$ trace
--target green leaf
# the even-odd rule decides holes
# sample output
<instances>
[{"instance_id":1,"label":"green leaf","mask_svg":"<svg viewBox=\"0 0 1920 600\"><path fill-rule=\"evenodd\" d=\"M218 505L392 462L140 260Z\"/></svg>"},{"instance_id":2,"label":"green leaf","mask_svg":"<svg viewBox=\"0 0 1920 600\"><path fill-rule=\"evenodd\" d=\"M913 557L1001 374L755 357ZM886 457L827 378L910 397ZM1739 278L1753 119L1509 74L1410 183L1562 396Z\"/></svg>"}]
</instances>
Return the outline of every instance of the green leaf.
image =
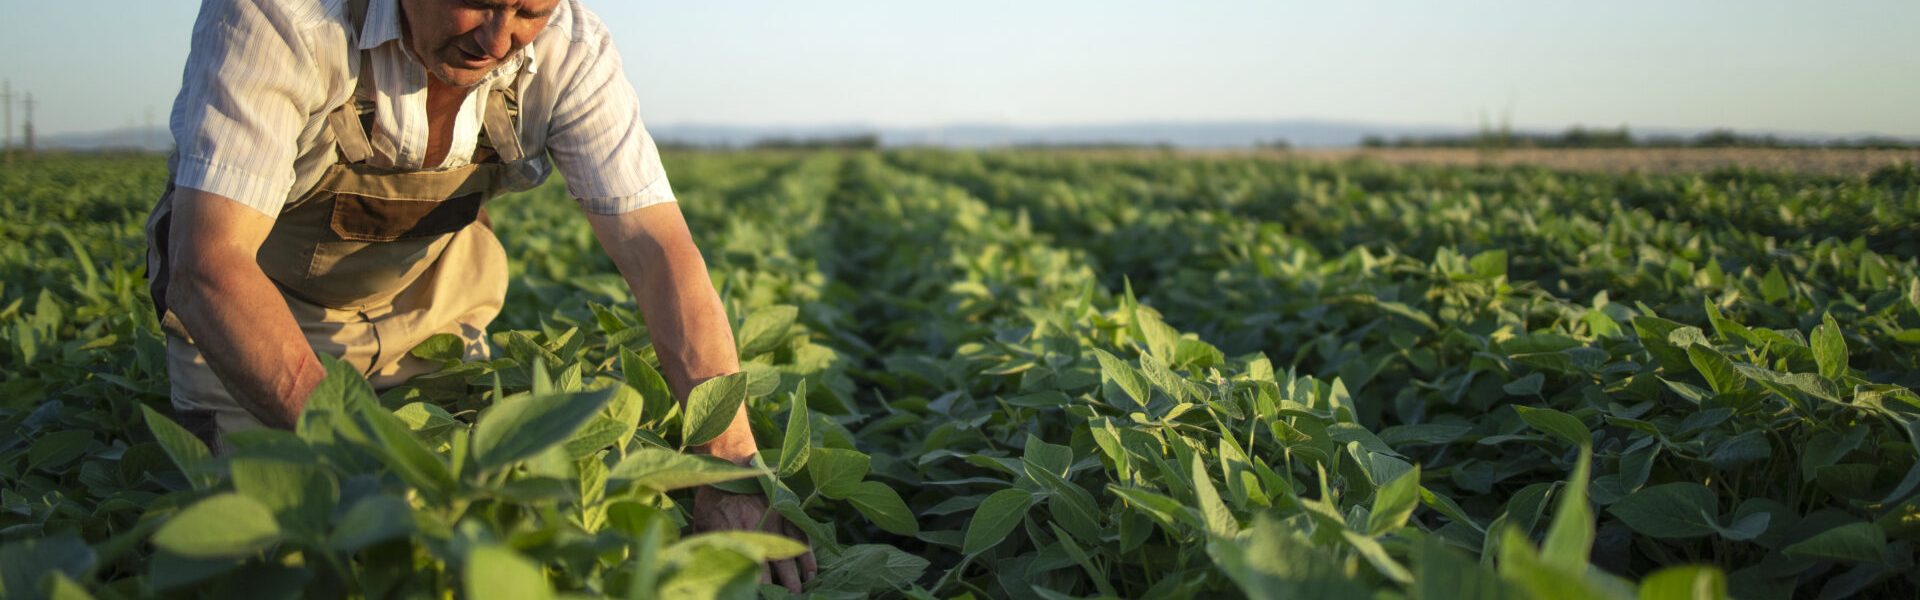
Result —
<instances>
[{"instance_id":1,"label":"green leaf","mask_svg":"<svg viewBox=\"0 0 1920 600\"><path fill-rule=\"evenodd\" d=\"M699 384L690 392L682 422L682 440L686 446L697 446L705 444L727 431L747 397L747 375L743 372L713 378Z\"/></svg>"},{"instance_id":2,"label":"green leaf","mask_svg":"<svg viewBox=\"0 0 1920 600\"><path fill-rule=\"evenodd\" d=\"M1878 525L1868 522L1854 522L1829 529L1800 542L1788 546L1781 551L1787 556L1797 558L1878 564L1886 564L1886 534Z\"/></svg>"},{"instance_id":3,"label":"green leaf","mask_svg":"<svg viewBox=\"0 0 1920 600\"><path fill-rule=\"evenodd\" d=\"M1752 540L1765 533L1767 527L1771 520L1771 514L1764 512L1755 512L1739 518L1732 526L1722 527L1717 523L1709 523L1721 537L1733 541L1747 541Z\"/></svg>"},{"instance_id":4,"label":"green leaf","mask_svg":"<svg viewBox=\"0 0 1920 600\"><path fill-rule=\"evenodd\" d=\"M92 432L81 429L49 432L33 442L28 453L28 464L30 468L53 470L85 454L92 442Z\"/></svg>"},{"instance_id":5,"label":"green leaf","mask_svg":"<svg viewBox=\"0 0 1920 600\"><path fill-rule=\"evenodd\" d=\"M1592 458L1591 448L1583 444L1574 472L1561 492L1560 502L1543 545L1541 559L1544 564L1569 572L1582 572L1586 567L1595 537L1595 523L1587 495Z\"/></svg>"},{"instance_id":6,"label":"green leaf","mask_svg":"<svg viewBox=\"0 0 1920 600\"><path fill-rule=\"evenodd\" d=\"M381 494L364 498L355 503L334 527L327 541L327 547L335 551L351 553L380 542L407 536L415 530L413 510L404 499L393 495Z\"/></svg>"},{"instance_id":7,"label":"green leaf","mask_svg":"<svg viewBox=\"0 0 1920 600\"><path fill-rule=\"evenodd\" d=\"M1681 565L1658 570L1641 581L1637 596L1638 600L1727 600L1728 596L1726 577L1719 569L1711 566Z\"/></svg>"},{"instance_id":8,"label":"green leaf","mask_svg":"<svg viewBox=\"0 0 1920 600\"><path fill-rule=\"evenodd\" d=\"M961 551L969 555L978 554L1000 543L1023 520L1033 501L1033 494L1015 487L998 491L989 496L975 511L966 528Z\"/></svg>"},{"instance_id":9,"label":"green leaf","mask_svg":"<svg viewBox=\"0 0 1920 600\"><path fill-rule=\"evenodd\" d=\"M360 371L350 364L323 352L318 357L325 369L325 376L309 396L302 412L311 412L317 410L348 414L370 405L378 405L377 396Z\"/></svg>"},{"instance_id":10,"label":"green leaf","mask_svg":"<svg viewBox=\"0 0 1920 600\"><path fill-rule=\"evenodd\" d=\"M635 450L613 468L608 477L610 481L637 486L661 492L746 478L762 474L759 470L739 466L723 460L704 456L695 456L661 448L643 447Z\"/></svg>"},{"instance_id":11,"label":"green leaf","mask_svg":"<svg viewBox=\"0 0 1920 600\"><path fill-rule=\"evenodd\" d=\"M1367 534L1373 536L1379 536L1404 526L1416 507L1420 499L1420 485L1421 471L1417 464L1414 468L1394 479L1376 492L1368 521Z\"/></svg>"},{"instance_id":12,"label":"green leaf","mask_svg":"<svg viewBox=\"0 0 1920 600\"><path fill-rule=\"evenodd\" d=\"M1170 530L1182 523L1199 528L1201 524L1186 507L1173 498L1148 490L1110 485L1107 489L1128 503L1130 507L1136 509L1159 522Z\"/></svg>"},{"instance_id":13,"label":"green leaf","mask_svg":"<svg viewBox=\"0 0 1920 600\"><path fill-rule=\"evenodd\" d=\"M234 558L248 556L265 549L281 539L281 532L270 509L254 499L235 493L223 493L207 497L191 505L168 520L155 534L152 541L160 549L188 558Z\"/></svg>"},{"instance_id":14,"label":"green leaf","mask_svg":"<svg viewBox=\"0 0 1920 600\"><path fill-rule=\"evenodd\" d=\"M1477 277L1489 279L1506 276L1508 271L1508 252L1504 249L1497 249L1478 253L1469 260L1469 267Z\"/></svg>"},{"instance_id":15,"label":"green leaf","mask_svg":"<svg viewBox=\"0 0 1920 600\"><path fill-rule=\"evenodd\" d=\"M1817 475L1819 469L1836 464L1845 456L1859 447L1869 432L1867 427L1848 428L1844 433L1827 431L1816 434L1800 448L1800 465L1803 482L1812 482Z\"/></svg>"},{"instance_id":16,"label":"green leaf","mask_svg":"<svg viewBox=\"0 0 1920 600\"><path fill-rule=\"evenodd\" d=\"M1151 385L1142 373L1124 361L1103 350L1095 348L1094 353L1100 365L1103 377L1117 385L1133 403L1132 407L1122 406L1122 410L1146 406L1151 399ZM1115 399L1109 398L1110 404Z\"/></svg>"},{"instance_id":17,"label":"green leaf","mask_svg":"<svg viewBox=\"0 0 1920 600\"><path fill-rule=\"evenodd\" d=\"M684 549L681 543L669 548L665 553L682 566L666 576L657 595L643 596L678 600L739 599L752 598L761 563L728 547L714 544L700 544Z\"/></svg>"},{"instance_id":18,"label":"green leaf","mask_svg":"<svg viewBox=\"0 0 1920 600\"><path fill-rule=\"evenodd\" d=\"M1051 496L1048 506L1055 519L1074 535L1090 542L1097 542L1102 539L1100 529L1101 513L1091 493L1067 480L1037 461L1029 459L1022 462L1025 474L1041 485Z\"/></svg>"},{"instance_id":19,"label":"green leaf","mask_svg":"<svg viewBox=\"0 0 1920 600\"><path fill-rule=\"evenodd\" d=\"M1183 338L1178 340L1171 364L1187 368L1204 368L1218 366L1225 362L1224 354L1215 346L1206 342L1194 339Z\"/></svg>"},{"instance_id":20,"label":"green leaf","mask_svg":"<svg viewBox=\"0 0 1920 600\"><path fill-rule=\"evenodd\" d=\"M400 419L377 404L363 403L356 406L358 422L373 436L374 444L373 450L380 455L383 461L409 483L436 498L445 498L455 493L459 486L457 479L442 456L427 449L406 427Z\"/></svg>"},{"instance_id":21,"label":"green leaf","mask_svg":"<svg viewBox=\"0 0 1920 600\"><path fill-rule=\"evenodd\" d=\"M1411 572L1393 558L1377 540L1349 530L1340 530L1342 538L1381 574L1394 581L1403 584L1413 583Z\"/></svg>"},{"instance_id":22,"label":"green leaf","mask_svg":"<svg viewBox=\"0 0 1920 600\"><path fill-rule=\"evenodd\" d=\"M743 360L774 349L786 339L786 333L797 318L798 308L790 305L778 305L758 309L749 314L742 325L738 335L739 355Z\"/></svg>"},{"instance_id":23,"label":"green leaf","mask_svg":"<svg viewBox=\"0 0 1920 600\"><path fill-rule=\"evenodd\" d=\"M1136 305L1129 313L1132 324L1130 332L1139 337L1138 341L1147 354L1164 362L1172 359L1177 349L1179 338L1179 333L1166 324L1157 314Z\"/></svg>"},{"instance_id":24,"label":"green leaf","mask_svg":"<svg viewBox=\"0 0 1920 600\"><path fill-rule=\"evenodd\" d=\"M1022 460L1028 467L1046 471L1058 476L1064 476L1070 469L1074 459L1073 449L1068 446L1048 443L1029 433L1024 442Z\"/></svg>"},{"instance_id":25,"label":"green leaf","mask_svg":"<svg viewBox=\"0 0 1920 600\"><path fill-rule=\"evenodd\" d=\"M1578 418L1551 408L1541 408L1518 405L1513 406L1523 421L1533 428L1581 447L1587 447L1591 445L1592 434Z\"/></svg>"},{"instance_id":26,"label":"green leaf","mask_svg":"<svg viewBox=\"0 0 1920 600\"><path fill-rule=\"evenodd\" d=\"M783 436L781 452L777 472L779 477L786 478L797 474L806 466L810 452L812 434L810 417L805 395L806 385L804 380L790 397L790 409L786 428Z\"/></svg>"},{"instance_id":27,"label":"green leaf","mask_svg":"<svg viewBox=\"0 0 1920 600\"><path fill-rule=\"evenodd\" d=\"M219 481L217 474L201 472L200 466L211 459L211 453L204 442L165 416L142 403L140 407L149 428L155 439L176 466L198 490L206 490Z\"/></svg>"},{"instance_id":28,"label":"green leaf","mask_svg":"<svg viewBox=\"0 0 1920 600\"><path fill-rule=\"evenodd\" d=\"M862 481L844 498L876 525L889 532L900 535L913 536L919 534L919 527L911 510L894 490L882 483L874 481Z\"/></svg>"},{"instance_id":29,"label":"green leaf","mask_svg":"<svg viewBox=\"0 0 1920 600\"><path fill-rule=\"evenodd\" d=\"M257 501L274 513L280 525L291 533L316 539L325 532L339 495L338 485L331 473L318 465L274 460L239 458L230 463L231 477L236 491Z\"/></svg>"},{"instance_id":30,"label":"green leaf","mask_svg":"<svg viewBox=\"0 0 1920 600\"><path fill-rule=\"evenodd\" d=\"M817 448L810 451L811 457L806 467L807 472L816 489L829 498L844 499L855 492L860 482L866 475L869 469L870 457L857 451L834 448Z\"/></svg>"},{"instance_id":31,"label":"green leaf","mask_svg":"<svg viewBox=\"0 0 1920 600\"><path fill-rule=\"evenodd\" d=\"M1730 360L1718 351L1703 344L1693 344L1686 349L1691 362L1707 381L1716 394L1729 394L1738 392L1746 388L1746 380L1734 367Z\"/></svg>"},{"instance_id":32,"label":"green leaf","mask_svg":"<svg viewBox=\"0 0 1920 600\"><path fill-rule=\"evenodd\" d=\"M430 436L462 424L439 406L425 402L412 402L394 410L394 414L410 431L423 436Z\"/></svg>"},{"instance_id":33,"label":"green leaf","mask_svg":"<svg viewBox=\"0 0 1920 600\"><path fill-rule=\"evenodd\" d=\"M1536 372L1503 385L1501 389L1509 395L1520 396L1536 396L1541 392L1546 377L1541 373Z\"/></svg>"},{"instance_id":34,"label":"green leaf","mask_svg":"<svg viewBox=\"0 0 1920 600\"><path fill-rule=\"evenodd\" d=\"M477 600L537 600L554 598L554 592L540 566L506 547L483 544L468 553L462 579L467 597Z\"/></svg>"},{"instance_id":35,"label":"green leaf","mask_svg":"<svg viewBox=\"0 0 1920 600\"><path fill-rule=\"evenodd\" d=\"M818 592L829 590L845 594L873 596L897 588L910 588L930 564L928 560L892 546L877 544L862 544L847 547L837 557L823 564L817 580L808 590Z\"/></svg>"},{"instance_id":36,"label":"green leaf","mask_svg":"<svg viewBox=\"0 0 1920 600\"><path fill-rule=\"evenodd\" d=\"M474 428L471 442L474 467L480 471L488 471L526 459L565 441L613 397L611 388L596 391L503 399L481 415Z\"/></svg>"},{"instance_id":37,"label":"green leaf","mask_svg":"<svg viewBox=\"0 0 1920 600\"><path fill-rule=\"evenodd\" d=\"M642 395L629 386L613 386L614 395L602 412L601 416L622 426L623 434L613 442L613 446L622 451L630 445L641 419L645 416L645 401Z\"/></svg>"},{"instance_id":38,"label":"green leaf","mask_svg":"<svg viewBox=\"0 0 1920 600\"><path fill-rule=\"evenodd\" d=\"M1194 490L1203 521L1210 535L1221 538L1231 538L1238 534L1240 527L1238 521L1222 501L1213 485L1201 457L1197 453L1192 457L1191 466Z\"/></svg>"},{"instance_id":39,"label":"green leaf","mask_svg":"<svg viewBox=\"0 0 1920 600\"><path fill-rule=\"evenodd\" d=\"M440 333L429 337L411 349L409 353L415 357L444 364L460 362L465 357L466 343L461 337L450 333Z\"/></svg>"},{"instance_id":40,"label":"green leaf","mask_svg":"<svg viewBox=\"0 0 1920 600\"><path fill-rule=\"evenodd\" d=\"M1079 544L1075 542L1072 535L1061 528L1056 524L1049 524L1052 532L1062 549L1079 564L1103 596L1117 598L1118 594L1111 585L1104 571L1094 564L1091 558Z\"/></svg>"},{"instance_id":41,"label":"green leaf","mask_svg":"<svg viewBox=\"0 0 1920 600\"><path fill-rule=\"evenodd\" d=\"M601 414L593 416L564 442L562 446L563 454L570 459L577 460L591 456L616 444L623 437L632 434L631 426L614 420Z\"/></svg>"},{"instance_id":42,"label":"green leaf","mask_svg":"<svg viewBox=\"0 0 1920 600\"><path fill-rule=\"evenodd\" d=\"M1836 380L1848 373L1848 349L1840 328L1832 316L1828 314L1823 316L1823 323L1813 330L1811 342L1815 358L1822 376Z\"/></svg>"},{"instance_id":43,"label":"green leaf","mask_svg":"<svg viewBox=\"0 0 1920 600\"><path fill-rule=\"evenodd\" d=\"M1717 501L1712 491L1703 485L1689 482L1676 482L1644 488L1631 494L1609 507L1607 512L1618 518L1634 531L1646 536L1665 539L1699 537L1714 533L1713 523L1717 521Z\"/></svg>"},{"instance_id":44,"label":"green leaf","mask_svg":"<svg viewBox=\"0 0 1920 600\"><path fill-rule=\"evenodd\" d=\"M1631 318L1633 327L1642 344L1653 358L1670 373L1685 368L1688 363L1686 353L1668 341L1672 333L1687 326L1680 323L1648 315L1643 315Z\"/></svg>"},{"instance_id":45,"label":"green leaf","mask_svg":"<svg viewBox=\"0 0 1920 600\"><path fill-rule=\"evenodd\" d=\"M1769 303L1778 303L1788 298L1791 294L1791 288L1779 267L1775 266L1763 277L1760 287L1762 297Z\"/></svg>"},{"instance_id":46,"label":"green leaf","mask_svg":"<svg viewBox=\"0 0 1920 600\"><path fill-rule=\"evenodd\" d=\"M627 386L640 393L644 401L644 407L641 414L655 420L665 418L675 405L675 400L668 385L660 373L650 364L631 350L621 347L620 352L622 370Z\"/></svg>"},{"instance_id":47,"label":"green leaf","mask_svg":"<svg viewBox=\"0 0 1920 600\"><path fill-rule=\"evenodd\" d=\"M808 552L808 545L791 538L761 532L738 530L725 530L696 535L686 538L675 544L666 551L670 561L678 554L703 546L725 548L759 562L794 558Z\"/></svg>"}]
</instances>

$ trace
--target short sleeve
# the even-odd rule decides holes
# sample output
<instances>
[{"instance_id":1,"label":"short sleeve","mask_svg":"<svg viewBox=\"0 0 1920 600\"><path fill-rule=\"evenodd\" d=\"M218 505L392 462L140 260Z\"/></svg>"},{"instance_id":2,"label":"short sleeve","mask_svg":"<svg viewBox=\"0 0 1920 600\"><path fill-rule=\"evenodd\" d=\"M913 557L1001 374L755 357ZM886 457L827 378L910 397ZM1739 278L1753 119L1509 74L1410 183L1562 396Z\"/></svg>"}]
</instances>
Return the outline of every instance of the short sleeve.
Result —
<instances>
[{"instance_id":1,"label":"short sleeve","mask_svg":"<svg viewBox=\"0 0 1920 600\"><path fill-rule=\"evenodd\" d=\"M173 177L175 185L224 196L272 217L278 215L294 182L298 138L312 106L324 93L293 17L276 3L253 0L207 0L195 23L181 89L172 111L170 127L177 146Z\"/></svg>"},{"instance_id":2,"label":"short sleeve","mask_svg":"<svg viewBox=\"0 0 1920 600\"><path fill-rule=\"evenodd\" d=\"M601 33L558 93L546 146L573 195L589 213L616 214L675 200L656 146L640 118L636 93L621 68L621 60L609 37Z\"/></svg>"}]
</instances>

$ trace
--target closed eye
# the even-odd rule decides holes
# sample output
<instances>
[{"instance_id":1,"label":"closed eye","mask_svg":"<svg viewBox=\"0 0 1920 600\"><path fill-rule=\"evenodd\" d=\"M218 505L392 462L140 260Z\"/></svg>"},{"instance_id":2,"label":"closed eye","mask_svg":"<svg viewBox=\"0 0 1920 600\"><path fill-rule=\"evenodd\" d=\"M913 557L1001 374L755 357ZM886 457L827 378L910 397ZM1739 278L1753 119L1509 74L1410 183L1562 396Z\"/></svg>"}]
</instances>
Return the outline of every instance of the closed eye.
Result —
<instances>
[{"instance_id":1,"label":"closed eye","mask_svg":"<svg viewBox=\"0 0 1920 600\"><path fill-rule=\"evenodd\" d=\"M507 8L507 3L502 0L462 0L462 3L469 7L482 10L502 10ZM544 18L551 15L557 7L557 5L541 11L533 11L522 8L516 11L516 17L530 20Z\"/></svg>"}]
</instances>

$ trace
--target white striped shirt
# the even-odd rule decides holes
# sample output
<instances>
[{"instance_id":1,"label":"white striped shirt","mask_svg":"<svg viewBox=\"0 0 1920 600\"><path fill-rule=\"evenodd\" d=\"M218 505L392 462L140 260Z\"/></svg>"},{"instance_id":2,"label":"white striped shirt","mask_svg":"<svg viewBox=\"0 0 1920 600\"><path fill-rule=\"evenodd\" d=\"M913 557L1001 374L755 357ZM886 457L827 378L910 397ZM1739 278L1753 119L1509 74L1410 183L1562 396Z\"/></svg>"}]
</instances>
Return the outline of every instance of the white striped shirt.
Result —
<instances>
[{"instance_id":1,"label":"white striped shirt","mask_svg":"<svg viewBox=\"0 0 1920 600\"><path fill-rule=\"evenodd\" d=\"M372 77L376 125L370 134L376 166L408 169L455 168L472 160L490 86L518 85L522 145L530 159L529 178L542 182L557 165L572 195L591 213L615 214L675 199L654 143L640 119L636 95L603 23L576 0L563 0L534 41L507 60L469 93L458 114L446 163L423 165L429 136L426 103L428 74L402 41L398 0L370 0L362 31L348 32L347 0L204 0L193 31L190 54L169 123L178 149L170 164L175 184L223 196L275 217L288 199L307 191L335 160L333 140L326 127L328 113L354 94L355 71ZM369 49L370 65L360 65L359 49Z\"/></svg>"}]
</instances>

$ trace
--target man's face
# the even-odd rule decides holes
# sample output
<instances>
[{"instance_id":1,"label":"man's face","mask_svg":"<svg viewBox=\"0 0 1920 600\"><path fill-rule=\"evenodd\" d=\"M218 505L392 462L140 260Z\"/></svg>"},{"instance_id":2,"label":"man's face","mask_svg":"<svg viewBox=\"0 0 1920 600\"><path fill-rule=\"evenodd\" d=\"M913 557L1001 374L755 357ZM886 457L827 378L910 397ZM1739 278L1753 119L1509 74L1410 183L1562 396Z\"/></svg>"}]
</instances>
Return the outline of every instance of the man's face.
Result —
<instances>
[{"instance_id":1,"label":"man's face","mask_svg":"<svg viewBox=\"0 0 1920 600\"><path fill-rule=\"evenodd\" d=\"M543 29L561 0L401 0L405 41L430 73L445 84L463 88L476 85L507 57L527 44Z\"/></svg>"}]
</instances>

